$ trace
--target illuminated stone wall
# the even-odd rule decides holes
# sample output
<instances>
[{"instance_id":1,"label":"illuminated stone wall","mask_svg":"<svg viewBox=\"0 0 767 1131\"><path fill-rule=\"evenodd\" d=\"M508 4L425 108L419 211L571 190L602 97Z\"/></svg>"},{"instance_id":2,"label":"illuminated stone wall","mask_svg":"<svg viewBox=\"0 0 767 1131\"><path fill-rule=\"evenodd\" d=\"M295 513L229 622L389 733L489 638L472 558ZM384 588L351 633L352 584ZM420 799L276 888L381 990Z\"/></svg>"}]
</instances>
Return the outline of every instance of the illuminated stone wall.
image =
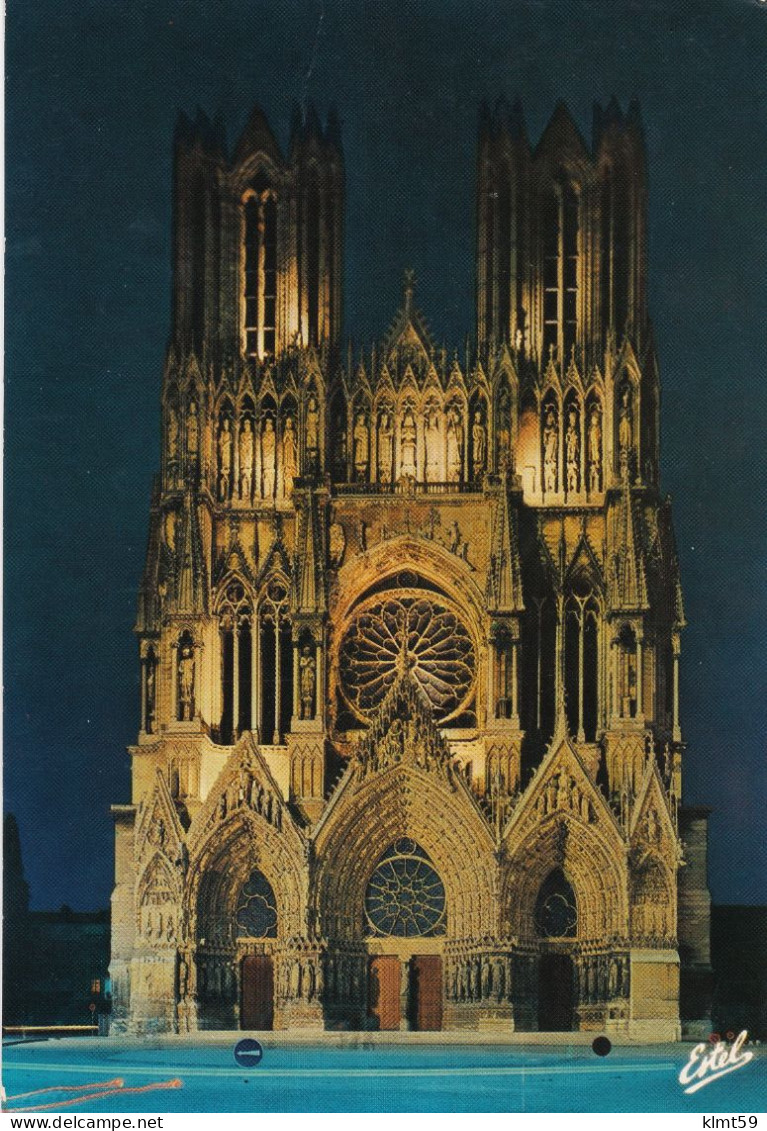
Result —
<instances>
[{"instance_id":1,"label":"illuminated stone wall","mask_svg":"<svg viewBox=\"0 0 767 1131\"><path fill-rule=\"evenodd\" d=\"M381 342L361 351L339 347L344 164L334 122L322 129L313 111L296 124L286 159L257 110L230 159L211 125L182 122L176 139L176 267L173 334L162 383L162 470L151 504L149 545L137 620L141 673L141 716L130 804L115 807L117 852L112 969L115 1029L136 1032L258 1026L608 1029L658 1041L679 1036L677 882L682 751L677 682L683 612L669 507L657 487L658 374L644 303L644 158L637 110L604 112L590 153L561 107L533 152L515 117L484 123L479 141L478 339L462 356L436 346L415 301L415 280L406 272L401 305ZM698 868L686 905L696 907L696 933L707 930L705 872Z\"/></svg>"}]
</instances>

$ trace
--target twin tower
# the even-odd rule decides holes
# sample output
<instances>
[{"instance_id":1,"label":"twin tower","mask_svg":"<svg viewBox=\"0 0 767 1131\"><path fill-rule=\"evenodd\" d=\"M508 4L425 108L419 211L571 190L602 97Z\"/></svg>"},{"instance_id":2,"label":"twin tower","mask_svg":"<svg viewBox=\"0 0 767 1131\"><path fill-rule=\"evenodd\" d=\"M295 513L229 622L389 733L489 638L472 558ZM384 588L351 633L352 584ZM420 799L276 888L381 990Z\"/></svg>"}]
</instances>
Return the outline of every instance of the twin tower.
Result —
<instances>
[{"instance_id":1,"label":"twin tower","mask_svg":"<svg viewBox=\"0 0 767 1131\"><path fill-rule=\"evenodd\" d=\"M615 100L605 110L595 105L592 148L588 148L564 104L560 103L537 146L531 146L519 102L510 108L502 99L492 112L484 105L480 114L477 175L476 354L485 361L504 345L544 370L550 358L562 373L572 361L583 371L603 365L605 353L628 337L640 353L649 341L646 302L646 161L642 122L635 102L624 116ZM343 299L344 161L338 118L331 110L324 127L312 105L303 113L295 110L285 157L260 109L255 108L231 156L226 153L223 130L200 113L194 123L182 115L177 126L175 149L174 289L173 340L178 350L215 364L251 361L264 365L293 350L310 347L331 352L341 344Z\"/></svg>"},{"instance_id":2,"label":"twin tower","mask_svg":"<svg viewBox=\"0 0 767 1131\"><path fill-rule=\"evenodd\" d=\"M702 1018L708 966L705 811L683 808L679 670L684 619L670 507L658 491L658 374L646 302L646 157L638 108L596 108L590 148L562 104L533 146L518 107L501 104L480 116L476 208L476 329L462 355L433 342L407 275L401 305L379 340L359 352L343 346L344 159L337 119L322 124L312 107L295 116L286 155L256 109L231 154L216 123L181 118L175 139L172 331L162 388L162 450L136 625L141 671L141 723L132 756L132 800L117 807L112 969L115 1028L134 1032L220 1028L597 1029L653 1040L678 1037L683 1017Z\"/></svg>"}]
</instances>

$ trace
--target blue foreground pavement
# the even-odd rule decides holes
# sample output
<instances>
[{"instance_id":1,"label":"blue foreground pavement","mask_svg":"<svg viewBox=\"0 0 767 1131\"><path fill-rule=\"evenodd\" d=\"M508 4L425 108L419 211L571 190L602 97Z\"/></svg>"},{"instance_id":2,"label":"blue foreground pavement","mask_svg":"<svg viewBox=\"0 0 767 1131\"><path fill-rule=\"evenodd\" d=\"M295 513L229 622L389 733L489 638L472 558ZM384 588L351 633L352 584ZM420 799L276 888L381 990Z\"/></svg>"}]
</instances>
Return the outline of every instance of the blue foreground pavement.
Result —
<instances>
[{"instance_id":1,"label":"blue foreground pavement","mask_svg":"<svg viewBox=\"0 0 767 1131\"><path fill-rule=\"evenodd\" d=\"M8 1098L4 1110L17 1111L39 1104L54 1104L48 1112L333 1112L716 1112L762 1113L767 1095L767 1049L756 1049L752 1062L687 1097L677 1078L693 1047L689 1044L614 1047L608 1056L598 1057L588 1044L547 1046L516 1044L393 1045L364 1043L354 1047L271 1044L269 1034L258 1034L264 1049L262 1061L249 1070L238 1066L233 1056L235 1041L195 1043L192 1038L171 1044L162 1041L52 1040L6 1044L3 1049L3 1085ZM81 1086L116 1080L123 1080L122 1088L109 1087L109 1095L64 1106L64 1102L91 1093ZM12 1097L46 1088L58 1090L18 1099ZM171 1081L180 1081L180 1087L156 1088Z\"/></svg>"}]
</instances>

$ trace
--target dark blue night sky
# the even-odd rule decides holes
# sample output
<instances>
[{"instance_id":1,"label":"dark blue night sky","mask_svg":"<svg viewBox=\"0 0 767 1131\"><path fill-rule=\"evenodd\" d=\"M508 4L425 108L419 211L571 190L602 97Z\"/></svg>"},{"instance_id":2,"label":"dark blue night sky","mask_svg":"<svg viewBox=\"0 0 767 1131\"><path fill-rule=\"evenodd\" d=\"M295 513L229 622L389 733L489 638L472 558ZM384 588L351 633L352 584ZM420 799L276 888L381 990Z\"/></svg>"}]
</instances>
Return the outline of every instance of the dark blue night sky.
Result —
<instances>
[{"instance_id":1,"label":"dark blue night sky","mask_svg":"<svg viewBox=\"0 0 767 1131\"><path fill-rule=\"evenodd\" d=\"M416 268L419 301L437 337L460 346L473 324L474 175L477 109L482 97L522 96L531 135L537 139L558 98L564 98L588 138L593 100L640 98L650 150L650 294L663 378L663 487L673 496L689 627L683 636L682 721L687 740L686 801L713 805L710 879L716 903L767 903L766 770L767 523L765 519L765 310L767 306L767 4L757 0L409 0L101 0L10 0L7 18L7 183L5 563L5 806L17 814L33 907L105 907L113 881L110 803L129 800L128 744L138 728L138 668L132 626L145 545L151 479L158 464L160 377L169 322L171 137L178 108L223 113L232 141L257 100L284 142L292 101L311 96L323 110L334 100L342 117L347 168L346 324L356 340L383 334L398 304L403 266Z\"/></svg>"}]
</instances>

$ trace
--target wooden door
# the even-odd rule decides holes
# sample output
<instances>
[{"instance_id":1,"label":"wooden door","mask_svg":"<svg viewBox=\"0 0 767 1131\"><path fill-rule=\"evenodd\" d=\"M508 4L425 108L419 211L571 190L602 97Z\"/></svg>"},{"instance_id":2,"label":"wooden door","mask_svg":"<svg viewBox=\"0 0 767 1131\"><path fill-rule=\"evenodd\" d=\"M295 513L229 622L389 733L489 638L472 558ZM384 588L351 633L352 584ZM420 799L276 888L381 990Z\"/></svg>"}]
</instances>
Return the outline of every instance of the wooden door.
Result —
<instances>
[{"instance_id":1,"label":"wooden door","mask_svg":"<svg viewBox=\"0 0 767 1131\"><path fill-rule=\"evenodd\" d=\"M442 1030L443 995L442 958L437 955L418 955L411 960L411 1022L416 1030Z\"/></svg>"},{"instance_id":2,"label":"wooden door","mask_svg":"<svg viewBox=\"0 0 767 1131\"><path fill-rule=\"evenodd\" d=\"M269 1030L273 1029L274 1013L274 982L272 957L263 955L248 955L243 958L241 966L241 1002L240 1023L241 1029L254 1030Z\"/></svg>"},{"instance_id":3,"label":"wooden door","mask_svg":"<svg viewBox=\"0 0 767 1131\"><path fill-rule=\"evenodd\" d=\"M373 1026L380 1030L398 1030L400 1026L400 984L401 974L400 961L397 956L377 956L369 959L368 980L368 1015L378 1023Z\"/></svg>"},{"instance_id":4,"label":"wooden door","mask_svg":"<svg viewBox=\"0 0 767 1131\"><path fill-rule=\"evenodd\" d=\"M574 975L573 963L569 955L549 954L541 956L539 970L538 1022L539 1031L571 1031L573 1021Z\"/></svg>"}]
</instances>

